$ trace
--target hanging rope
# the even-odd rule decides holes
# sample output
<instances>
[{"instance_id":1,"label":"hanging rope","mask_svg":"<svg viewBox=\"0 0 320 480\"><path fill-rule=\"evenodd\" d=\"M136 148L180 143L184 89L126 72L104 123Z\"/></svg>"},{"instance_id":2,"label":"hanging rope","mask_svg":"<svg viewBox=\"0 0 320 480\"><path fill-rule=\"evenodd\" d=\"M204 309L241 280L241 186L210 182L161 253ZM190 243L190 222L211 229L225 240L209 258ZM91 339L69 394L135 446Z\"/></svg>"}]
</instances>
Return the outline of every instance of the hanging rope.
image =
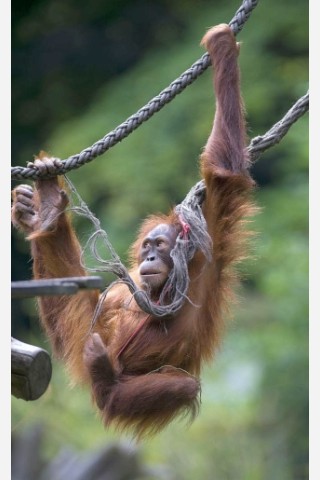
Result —
<instances>
[{"instance_id":1,"label":"hanging rope","mask_svg":"<svg viewBox=\"0 0 320 480\"><path fill-rule=\"evenodd\" d=\"M305 113L309 110L309 94L308 92L297 101L280 121L276 123L273 127L262 136L258 136L252 139L248 148L249 153L252 161L257 160L260 155L266 150L271 147L280 142L280 141L285 135L288 131L291 126Z\"/></svg>"},{"instance_id":2,"label":"hanging rope","mask_svg":"<svg viewBox=\"0 0 320 480\"><path fill-rule=\"evenodd\" d=\"M57 167L53 172L44 172L39 170L35 167L23 167L17 166L11 168L11 178L19 180L22 179L28 179L49 178L57 175L64 174L74 169L76 169L98 157L125 138L142 124L159 111L177 95L183 91L187 86L191 84L208 68L211 63L209 54L205 53L203 56L159 94L151 100L135 114L131 116L125 121L90 147L83 150L78 154L72 156L62 162L61 166ZM241 31L245 23L253 10L258 5L258 0L244 0L232 19L229 24L235 35Z\"/></svg>"}]
</instances>

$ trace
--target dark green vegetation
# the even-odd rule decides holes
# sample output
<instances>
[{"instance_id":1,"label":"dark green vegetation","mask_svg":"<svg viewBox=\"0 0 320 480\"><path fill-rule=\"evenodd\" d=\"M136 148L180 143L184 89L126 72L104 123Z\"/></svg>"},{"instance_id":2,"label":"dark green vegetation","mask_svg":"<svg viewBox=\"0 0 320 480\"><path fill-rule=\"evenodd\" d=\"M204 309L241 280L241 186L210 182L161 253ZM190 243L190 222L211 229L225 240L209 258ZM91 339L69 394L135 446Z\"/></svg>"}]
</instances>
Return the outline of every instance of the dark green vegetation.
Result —
<instances>
[{"instance_id":1,"label":"dark green vegetation","mask_svg":"<svg viewBox=\"0 0 320 480\"><path fill-rule=\"evenodd\" d=\"M292 127L280 144L264 154L252 169L259 186L256 197L261 209L252 226L258 235L253 244L254 257L242 266L245 277L240 294L240 300L216 361L205 370L202 383L202 405L200 415L189 429L177 423L141 448L146 463L167 465L173 471L172 478L232 480L308 479L308 444L308 114ZM143 105L193 63L204 52L198 45L205 30L211 25L230 20L240 3L215 1L143 2L62 2L52 1L39 2L13 2L13 142L14 164L24 165L42 148L64 159L96 141ZM93 162L69 175L91 210L99 217L122 259L141 219L150 213L167 210L173 203L181 201L198 178L198 156L209 132L213 115L212 74L208 71L170 104L120 144ZM260 1L238 38L242 43L241 62L243 94L247 109L250 138L264 132L284 115L293 102L305 93L308 87L308 13L306 1ZM90 406L89 394L79 389L69 389L67 378L60 365L55 364L50 390L33 404L13 399L13 427L17 433L31 422L42 418L51 430L46 446L47 455L54 455L62 444L70 444L79 449L86 450L119 438L112 432L105 432ZM13 305L13 333L21 340L49 348L39 331L33 300ZM14 234L13 280L30 278L28 244ZM91 226L77 221L82 241L86 240Z\"/></svg>"}]
</instances>

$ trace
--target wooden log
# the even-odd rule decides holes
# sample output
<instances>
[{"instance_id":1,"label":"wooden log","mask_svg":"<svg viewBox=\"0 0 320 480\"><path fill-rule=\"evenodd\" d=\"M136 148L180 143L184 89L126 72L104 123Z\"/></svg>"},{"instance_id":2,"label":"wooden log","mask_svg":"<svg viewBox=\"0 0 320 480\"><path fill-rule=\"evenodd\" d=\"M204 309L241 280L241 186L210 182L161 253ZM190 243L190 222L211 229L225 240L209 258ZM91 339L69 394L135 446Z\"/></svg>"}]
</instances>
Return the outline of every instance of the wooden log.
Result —
<instances>
[{"instance_id":1,"label":"wooden log","mask_svg":"<svg viewBox=\"0 0 320 480\"><path fill-rule=\"evenodd\" d=\"M11 283L11 294L12 298L22 298L38 296L63 295L72 295L78 292L79 289L97 289L102 290L103 286L104 286L102 277L96 276L86 276L82 277L73 277L57 278L36 280L16 281Z\"/></svg>"},{"instance_id":2,"label":"wooden log","mask_svg":"<svg viewBox=\"0 0 320 480\"><path fill-rule=\"evenodd\" d=\"M50 382L52 374L52 365L50 356L48 352L38 347L21 342L13 338L11 340L11 390L13 395L17 398L21 398L27 401L38 399L46 390Z\"/></svg>"}]
</instances>

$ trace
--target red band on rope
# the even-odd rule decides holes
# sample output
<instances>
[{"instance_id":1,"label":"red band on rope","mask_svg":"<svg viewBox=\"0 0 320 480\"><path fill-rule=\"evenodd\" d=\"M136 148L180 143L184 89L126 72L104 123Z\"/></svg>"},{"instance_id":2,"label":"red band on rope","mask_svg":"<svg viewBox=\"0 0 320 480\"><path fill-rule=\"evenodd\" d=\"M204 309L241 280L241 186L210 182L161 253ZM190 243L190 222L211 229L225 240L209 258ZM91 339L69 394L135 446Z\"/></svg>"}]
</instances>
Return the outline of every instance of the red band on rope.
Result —
<instances>
[{"instance_id":1,"label":"red band on rope","mask_svg":"<svg viewBox=\"0 0 320 480\"><path fill-rule=\"evenodd\" d=\"M182 216L183 215L179 215L179 221L182 227L182 231L180 233L180 238L183 238L184 240L188 240L188 235L190 231L190 225L184 221L184 220Z\"/></svg>"}]
</instances>

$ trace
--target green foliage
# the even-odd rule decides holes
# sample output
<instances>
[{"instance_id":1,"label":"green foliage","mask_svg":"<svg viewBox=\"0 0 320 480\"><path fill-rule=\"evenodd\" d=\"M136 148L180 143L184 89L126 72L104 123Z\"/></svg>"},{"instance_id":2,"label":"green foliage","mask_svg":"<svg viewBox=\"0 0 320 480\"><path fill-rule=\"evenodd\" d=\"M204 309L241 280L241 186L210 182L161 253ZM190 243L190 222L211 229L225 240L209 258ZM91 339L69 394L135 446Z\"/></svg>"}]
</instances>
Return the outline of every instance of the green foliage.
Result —
<instances>
[{"instance_id":1,"label":"green foliage","mask_svg":"<svg viewBox=\"0 0 320 480\"><path fill-rule=\"evenodd\" d=\"M306 115L292 127L280 144L262 156L252 171L259 184L256 195L261 211L251 227L259 233L254 243L255 258L242 267L245 273L240 302L215 362L204 370L203 381L201 415L188 430L176 422L160 435L141 446L146 463L168 464L176 479L259 480L274 478L303 480L307 478L308 446L308 222L308 120ZM100 219L117 251L123 258L140 221L148 214L166 210L181 200L198 178L198 156L210 130L214 108L211 81L211 72L207 72L175 100L120 144L90 164L70 174L71 179L91 209ZM295 2L270 0L259 4L238 39L243 41L241 56L243 94L247 109L250 138L263 132L282 117L294 101L307 90L308 72L308 32L306 3L301 0ZM105 135L165 87L203 53L198 44L207 27L231 18L239 4L220 2L197 11L193 3L186 2L187 8L180 16L188 26L178 43L148 54L136 67L108 84L92 96L92 102L80 116L59 126L43 147L62 158L78 152ZM13 399L13 428L17 430L34 419L44 419L52 433L47 455L54 454L62 443L71 443L80 449L88 449L119 437L104 431L90 406L89 395L80 389L68 390L66 376L56 364L50 390L34 405ZM82 240L88 235L89 224L79 224Z\"/></svg>"}]
</instances>

